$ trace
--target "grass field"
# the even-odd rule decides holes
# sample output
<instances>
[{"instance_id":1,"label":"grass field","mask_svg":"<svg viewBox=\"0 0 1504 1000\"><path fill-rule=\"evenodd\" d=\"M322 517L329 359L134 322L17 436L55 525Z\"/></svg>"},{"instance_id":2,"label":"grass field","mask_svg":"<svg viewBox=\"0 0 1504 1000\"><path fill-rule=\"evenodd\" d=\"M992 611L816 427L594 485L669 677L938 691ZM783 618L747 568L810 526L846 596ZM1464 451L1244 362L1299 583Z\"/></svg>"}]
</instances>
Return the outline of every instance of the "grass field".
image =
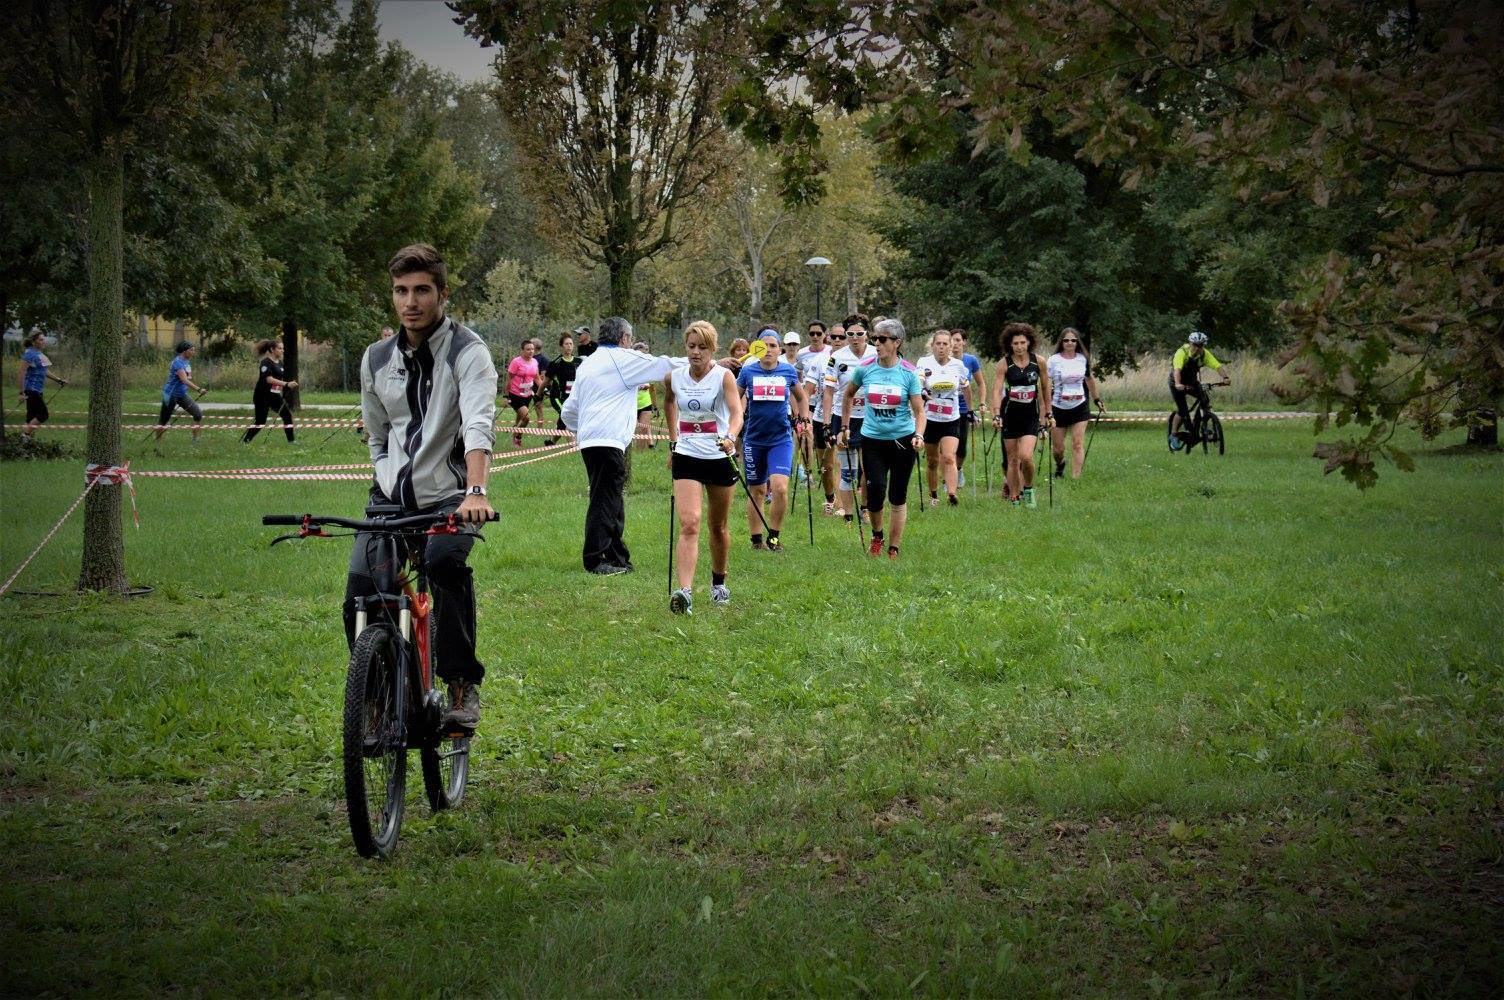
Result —
<instances>
[{"instance_id":1,"label":"grass field","mask_svg":"<svg viewBox=\"0 0 1504 1000\"><path fill-rule=\"evenodd\" d=\"M729 612L710 607L704 561L692 619L666 613L666 473L661 450L638 455L627 532L639 573L601 580L578 568L585 477L574 456L501 474L492 483L503 518L476 550L486 707L463 809L430 817L413 761L403 841L390 863L359 861L349 846L337 761L345 643L337 619L348 541L266 547L263 511L359 512L357 484L140 480L141 530L126 528L132 580L156 591L126 604L93 597L8 596L0 607L0 924L4 994L266 993L579 995L1443 994L1500 995L1504 907L1504 459L1417 447L1418 472L1388 471L1368 494L1319 475L1306 422L1229 423L1227 456L1170 456L1150 425L1099 432L1084 481L1056 484L1054 508L1026 512L983 501L913 515L901 564L867 560L850 528L816 515L816 548L807 544L803 496L782 558L748 551L737 505ZM14 567L81 487L75 461L0 468L0 571ZM227 433L170 437L162 458L132 450L137 470L359 461L353 438L289 451L274 430L243 449ZM73 520L20 581L24 591L64 590L76 576L80 518Z\"/></svg>"}]
</instances>

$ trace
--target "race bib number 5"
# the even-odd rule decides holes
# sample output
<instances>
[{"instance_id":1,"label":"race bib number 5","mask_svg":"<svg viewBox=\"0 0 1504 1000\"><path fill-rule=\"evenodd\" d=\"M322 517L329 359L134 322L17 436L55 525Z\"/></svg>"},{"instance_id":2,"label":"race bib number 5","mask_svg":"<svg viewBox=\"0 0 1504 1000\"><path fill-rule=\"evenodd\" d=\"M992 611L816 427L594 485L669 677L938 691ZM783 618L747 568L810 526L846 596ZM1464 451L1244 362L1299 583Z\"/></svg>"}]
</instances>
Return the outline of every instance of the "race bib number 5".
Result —
<instances>
[{"instance_id":1,"label":"race bib number 5","mask_svg":"<svg viewBox=\"0 0 1504 1000\"><path fill-rule=\"evenodd\" d=\"M867 387L866 400L869 405L878 408L889 408L898 406L903 400L902 388L896 385L872 384Z\"/></svg>"}]
</instances>

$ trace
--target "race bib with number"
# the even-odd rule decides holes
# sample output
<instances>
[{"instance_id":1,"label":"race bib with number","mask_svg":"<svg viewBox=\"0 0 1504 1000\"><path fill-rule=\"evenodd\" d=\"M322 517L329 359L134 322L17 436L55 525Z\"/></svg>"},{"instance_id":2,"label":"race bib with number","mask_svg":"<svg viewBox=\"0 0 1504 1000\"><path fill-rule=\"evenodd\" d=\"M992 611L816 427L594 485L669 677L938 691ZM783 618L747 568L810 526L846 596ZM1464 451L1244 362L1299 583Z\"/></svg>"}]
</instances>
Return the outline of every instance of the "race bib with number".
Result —
<instances>
[{"instance_id":1,"label":"race bib with number","mask_svg":"<svg viewBox=\"0 0 1504 1000\"><path fill-rule=\"evenodd\" d=\"M1033 402L1036 397L1036 387L1032 385L1026 385L1022 386L1010 386L1009 391L1009 399L1014 402L1024 403Z\"/></svg>"},{"instance_id":2,"label":"race bib with number","mask_svg":"<svg viewBox=\"0 0 1504 1000\"><path fill-rule=\"evenodd\" d=\"M713 435L717 433L717 424L715 420L705 421L694 421L681 419L678 426L681 435L686 434L702 434Z\"/></svg>"},{"instance_id":3,"label":"race bib with number","mask_svg":"<svg viewBox=\"0 0 1504 1000\"><path fill-rule=\"evenodd\" d=\"M564 385L564 393L566 396L572 394L574 383L573 381L567 381Z\"/></svg>"},{"instance_id":4,"label":"race bib with number","mask_svg":"<svg viewBox=\"0 0 1504 1000\"><path fill-rule=\"evenodd\" d=\"M874 407L895 407L901 404L904 398L901 387L896 385L874 383L867 386L866 399L867 403Z\"/></svg>"},{"instance_id":5,"label":"race bib with number","mask_svg":"<svg viewBox=\"0 0 1504 1000\"><path fill-rule=\"evenodd\" d=\"M927 413L942 418L948 418L956 415L957 409L952 400L944 399L931 399L927 404L926 409Z\"/></svg>"},{"instance_id":6,"label":"race bib with number","mask_svg":"<svg viewBox=\"0 0 1504 1000\"><path fill-rule=\"evenodd\" d=\"M755 401L765 401L782 402L787 400L787 380L781 377L754 376L752 380L751 393L751 399Z\"/></svg>"}]
</instances>

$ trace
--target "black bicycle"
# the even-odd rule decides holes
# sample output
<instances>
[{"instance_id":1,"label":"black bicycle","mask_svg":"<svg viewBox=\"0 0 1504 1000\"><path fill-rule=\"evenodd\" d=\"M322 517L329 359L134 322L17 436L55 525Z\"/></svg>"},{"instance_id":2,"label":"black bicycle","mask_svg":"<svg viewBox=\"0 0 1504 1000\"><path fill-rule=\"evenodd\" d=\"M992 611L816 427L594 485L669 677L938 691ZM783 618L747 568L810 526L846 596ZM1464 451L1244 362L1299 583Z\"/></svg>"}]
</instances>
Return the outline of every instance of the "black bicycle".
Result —
<instances>
[{"instance_id":1,"label":"black bicycle","mask_svg":"<svg viewBox=\"0 0 1504 1000\"><path fill-rule=\"evenodd\" d=\"M1176 437L1175 428L1177 411L1172 411L1167 418L1166 429L1168 446L1172 452L1182 450L1174 444L1181 441L1184 452L1190 454L1199 442L1204 453L1208 453L1214 444L1220 456L1225 453L1225 442L1221 420L1212 408L1210 390L1214 387L1230 384L1225 382L1204 383L1188 390L1189 403L1188 410L1190 418L1187 435Z\"/></svg>"},{"instance_id":2,"label":"black bicycle","mask_svg":"<svg viewBox=\"0 0 1504 1000\"><path fill-rule=\"evenodd\" d=\"M393 558L385 561L375 595L355 598L355 639L348 663L343 718L344 783L351 832L358 854L388 857L396 847L405 806L407 752L417 748L429 807L435 812L461 805L469 774L470 732L448 730L441 722L451 703L446 685L434 683L433 640L436 621L422 559L411 558L423 536L461 533L464 524L455 514L431 514L397 517L400 507L368 506L366 520L308 515L265 515L263 525L298 525L297 533L278 537L271 544L307 537L335 537L322 529L330 526L382 536L391 546Z\"/></svg>"}]
</instances>

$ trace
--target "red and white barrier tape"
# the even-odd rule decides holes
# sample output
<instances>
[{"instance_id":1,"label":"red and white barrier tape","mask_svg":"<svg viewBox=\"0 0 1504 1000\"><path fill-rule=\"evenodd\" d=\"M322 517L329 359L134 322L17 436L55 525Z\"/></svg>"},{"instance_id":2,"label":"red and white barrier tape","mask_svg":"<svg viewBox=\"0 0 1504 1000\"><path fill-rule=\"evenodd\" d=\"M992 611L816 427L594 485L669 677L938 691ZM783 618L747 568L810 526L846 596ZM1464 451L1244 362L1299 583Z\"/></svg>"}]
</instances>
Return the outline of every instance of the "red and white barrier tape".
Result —
<instances>
[{"instance_id":1,"label":"red and white barrier tape","mask_svg":"<svg viewBox=\"0 0 1504 1000\"><path fill-rule=\"evenodd\" d=\"M111 466L100 463L88 463L85 469L85 488L25 559L0 586L0 598L9 591L21 574L51 540L95 487L101 485L127 485L131 491L133 514L139 529L139 518L136 514L135 496L128 465Z\"/></svg>"}]
</instances>

